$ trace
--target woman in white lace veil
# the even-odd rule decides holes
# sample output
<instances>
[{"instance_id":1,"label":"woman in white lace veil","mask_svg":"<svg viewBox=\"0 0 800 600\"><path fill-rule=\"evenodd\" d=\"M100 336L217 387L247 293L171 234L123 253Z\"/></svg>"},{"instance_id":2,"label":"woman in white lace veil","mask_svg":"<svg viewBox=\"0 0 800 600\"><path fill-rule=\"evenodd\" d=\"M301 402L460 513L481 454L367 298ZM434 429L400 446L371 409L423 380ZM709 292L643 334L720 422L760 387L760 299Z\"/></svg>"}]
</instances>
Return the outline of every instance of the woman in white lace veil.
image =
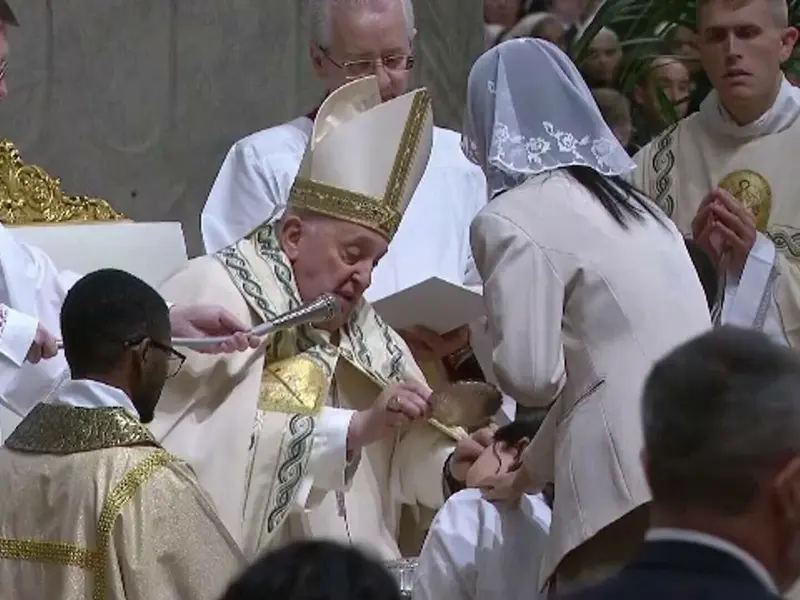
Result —
<instances>
[{"instance_id":1,"label":"woman in white lace veil","mask_svg":"<svg viewBox=\"0 0 800 600\"><path fill-rule=\"evenodd\" d=\"M475 262L483 280L494 374L502 389L522 407L549 411L541 430L522 455L522 467L511 474L484 481L489 499L516 500L522 493L540 491L547 482L555 483L555 504L540 583L554 582L560 595L608 577L631 558L644 537L650 493L640 460L642 440L639 394L653 363L678 345L711 327L705 296L680 234L659 209L624 179L635 166L604 121L587 86L568 57L550 43L533 38L503 42L480 57L470 72L463 151L487 176L490 201L471 225L471 243Z\"/></svg>"}]
</instances>

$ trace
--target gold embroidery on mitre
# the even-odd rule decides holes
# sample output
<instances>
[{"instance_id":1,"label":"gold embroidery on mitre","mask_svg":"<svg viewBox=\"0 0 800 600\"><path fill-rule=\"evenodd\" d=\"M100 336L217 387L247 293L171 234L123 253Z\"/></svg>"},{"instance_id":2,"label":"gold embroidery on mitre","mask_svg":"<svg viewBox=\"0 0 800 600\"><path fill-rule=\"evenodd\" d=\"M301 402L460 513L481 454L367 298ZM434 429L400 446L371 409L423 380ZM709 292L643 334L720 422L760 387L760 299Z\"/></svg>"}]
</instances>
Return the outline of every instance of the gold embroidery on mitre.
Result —
<instances>
[{"instance_id":1,"label":"gold embroidery on mitre","mask_svg":"<svg viewBox=\"0 0 800 600\"><path fill-rule=\"evenodd\" d=\"M734 171L723 178L718 186L731 194L748 210L752 213L756 220L756 227L758 231L765 232L770 218L772 194L770 185L764 177L755 171L745 169Z\"/></svg>"},{"instance_id":2,"label":"gold embroidery on mitre","mask_svg":"<svg viewBox=\"0 0 800 600\"><path fill-rule=\"evenodd\" d=\"M317 415L324 405L327 396L329 381L323 368L309 357L297 355L266 366L263 373L259 397L258 408L263 411L305 415Z\"/></svg>"},{"instance_id":3,"label":"gold embroidery on mitre","mask_svg":"<svg viewBox=\"0 0 800 600\"><path fill-rule=\"evenodd\" d=\"M290 192L289 204L294 207L307 210L354 223L374 230L391 241L399 226L405 207L400 207L425 123L431 100L427 91L423 90L415 94L407 121L402 134L385 193L383 198L376 198L300 177L296 179Z\"/></svg>"}]
</instances>

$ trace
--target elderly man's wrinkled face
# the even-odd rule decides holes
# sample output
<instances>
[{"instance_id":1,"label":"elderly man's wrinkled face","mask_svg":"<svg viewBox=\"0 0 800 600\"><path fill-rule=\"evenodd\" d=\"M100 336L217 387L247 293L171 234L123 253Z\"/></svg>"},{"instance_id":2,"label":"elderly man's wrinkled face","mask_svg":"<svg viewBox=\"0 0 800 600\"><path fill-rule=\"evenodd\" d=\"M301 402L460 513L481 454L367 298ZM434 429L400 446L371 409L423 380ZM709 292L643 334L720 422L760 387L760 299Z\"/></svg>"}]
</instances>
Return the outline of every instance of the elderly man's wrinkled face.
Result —
<instances>
[{"instance_id":1,"label":"elderly man's wrinkled face","mask_svg":"<svg viewBox=\"0 0 800 600\"><path fill-rule=\"evenodd\" d=\"M8 25L4 22L0 21L0 98L4 97L8 94L7 84L5 79L9 49L8 38Z\"/></svg>"},{"instance_id":2,"label":"elderly man's wrinkled face","mask_svg":"<svg viewBox=\"0 0 800 600\"><path fill-rule=\"evenodd\" d=\"M617 72L622 56L621 46L617 36L612 30L602 29L590 43L588 55L581 66L584 73L591 87L614 87Z\"/></svg>"},{"instance_id":3,"label":"elderly man's wrinkled face","mask_svg":"<svg viewBox=\"0 0 800 600\"><path fill-rule=\"evenodd\" d=\"M367 228L344 221L318 216L292 216L285 217L280 232L281 245L292 265L298 290L303 301L312 301L324 293L333 293L339 299L341 312L338 318L326 324L325 328L332 331L343 326L359 303L370 283L373 270L388 248L388 242L382 236Z\"/></svg>"},{"instance_id":4,"label":"elderly man's wrinkled face","mask_svg":"<svg viewBox=\"0 0 800 600\"><path fill-rule=\"evenodd\" d=\"M328 90L334 90L352 80L374 74L377 78L382 99L388 101L406 92L409 84L410 71L407 67L412 50L402 4L399 0L389 0L369 5L352 7L343 5L333 10L331 46L323 49L312 44L311 57L316 73L324 82Z\"/></svg>"},{"instance_id":5,"label":"elderly man's wrinkled face","mask_svg":"<svg viewBox=\"0 0 800 600\"><path fill-rule=\"evenodd\" d=\"M749 105L757 105L762 110L752 118L756 118L768 107L776 92L781 63L788 59L797 39L797 32L794 28L778 26L771 0L707 0L706 4L700 8L698 16L699 32L699 47L702 63L725 108L734 113L745 112Z\"/></svg>"}]
</instances>

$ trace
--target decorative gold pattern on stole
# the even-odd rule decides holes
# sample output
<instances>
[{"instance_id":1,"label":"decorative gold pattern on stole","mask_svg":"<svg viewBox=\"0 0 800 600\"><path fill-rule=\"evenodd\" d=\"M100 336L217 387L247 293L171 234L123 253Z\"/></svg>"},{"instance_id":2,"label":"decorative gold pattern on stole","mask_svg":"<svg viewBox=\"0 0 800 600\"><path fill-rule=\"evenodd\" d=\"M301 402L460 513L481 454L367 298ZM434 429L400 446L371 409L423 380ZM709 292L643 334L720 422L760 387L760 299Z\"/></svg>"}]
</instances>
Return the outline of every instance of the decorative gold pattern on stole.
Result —
<instances>
[{"instance_id":1,"label":"decorative gold pattern on stole","mask_svg":"<svg viewBox=\"0 0 800 600\"><path fill-rule=\"evenodd\" d=\"M16 451L63 455L115 447L142 445L158 445L156 440L147 428L137 419L121 408L90 408L45 404L37 404L22 421L5 442L6 447Z\"/></svg>"},{"instance_id":2,"label":"decorative gold pattern on stole","mask_svg":"<svg viewBox=\"0 0 800 600\"><path fill-rule=\"evenodd\" d=\"M263 411L307 415L317 415L325 404L329 379L322 367L309 357L298 355L270 364L265 364L260 390L258 408Z\"/></svg>"},{"instance_id":3,"label":"decorative gold pattern on stole","mask_svg":"<svg viewBox=\"0 0 800 600\"><path fill-rule=\"evenodd\" d=\"M299 177L295 181L290 192L289 204L297 208L304 209L355 223L374 230L391 240L396 232L402 218L400 204L407 184L409 173L418 149L418 145L431 101L429 94L424 90L415 95L407 122L404 129L387 186L382 199L358 193Z\"/></svg>"},{"instance_id":4,"label":"decorative gold pattern on stole","mask_svg":"<svg viewBox=\"0 0 800 600\"><path fill-rule=\"evenodd\" d=\"M779 225L774 225L769 228L767 235L773 243L778 251L782 253L788 260L796 261L800 260L800 229Z\"/></svg>"},{"instance_id":5,"label":"decorative gold pattern on stole","mask_svg":"<svg viewBox=\"0 0 800 600\"><path fill-rule=\"evenodd\" d=\"M727 191L737 199L746 209L752 213L756 220L756 227L758 231L765 232L768 226L771 210L772 192L769 182L761 175L753 170L736 170L724 177L718 186Z\"/></svg>"},{"instance_id":6,"label":"decorative gold pattern on stole","mask_svg":"<svg viewBox=\"0 0 800 600\"><path fill-rule=\"evenodd\" d=\"M68 196L62 191L60 180L49 176L41 167L24 164L14 144L4 139L0 143L0 222L6 225L52 224L56 223L77 222L112 221L125 220L125 216L113 209L107 201L85 196Z\"/></svg>"},{"instance_id":7,"label":"decorative gold pattern on stole","mask_svg":"<svg viewBox=\"0 0 800 600\"><path fill-rule=\"evenodd\" d=\"M124 507L134 494L160 470L176 459L164 450L156 450L141 461L115 486L106 499L101 511L96 530L96 547L92 549L79 546L75 544L29 540L0 539L0 559L50 563L81 568L91 572L94 577L92 600L105 600L108 595L108 571L110 538L114 524Z\"/></svg>"}]
</instances>

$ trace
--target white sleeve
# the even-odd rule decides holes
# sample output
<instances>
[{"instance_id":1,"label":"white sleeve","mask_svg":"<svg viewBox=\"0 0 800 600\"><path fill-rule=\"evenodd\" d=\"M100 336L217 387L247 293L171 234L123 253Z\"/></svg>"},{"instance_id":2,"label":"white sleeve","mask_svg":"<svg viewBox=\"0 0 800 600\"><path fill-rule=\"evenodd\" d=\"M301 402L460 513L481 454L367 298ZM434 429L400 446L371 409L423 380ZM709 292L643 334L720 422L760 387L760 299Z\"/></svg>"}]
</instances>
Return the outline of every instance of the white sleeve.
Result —
<instances>
[{"instance_id":1,"label":"white sleeve","mask_svg":"<svg viewBox=\"0 0 800 600\"><path fill-rule=\"evenodd\" d=\"M544 251L514 223L502 216L484 211L472 222L471 233L473 251L484 282L484 300L488 315L488 328L492 343L492 367L501 389L520 404L529 407L547 407L554 401L564 384L566 377L562 339L562 327L565 286Z\"/></svg>"},{"instance_id":2,"label":"white sleeve","mask_svg":"<svg viewBox=\"0 0 800 600\"><path fill-rule=\"evenodd\" d=\"M480 497L480 490L471 489L459 492L448 499L435 517L426 538L418 560L412 596L412 600L471 600L476 597L478 574L478 566L476 562L481 527L476 502L473 498L476 494Z\"/></svg>"},{"instance_id":3,"label":"white sleeve","mask_svg":"<svg viewBox=\"0 0 800 600\"><path fill-rule=\"evenodd\" d=\"M739 279L730 281L726 286L722 312L722 323L741 327L761 329L763 325L763 313L769 309L772 295L770 287L775 283L772 274L777 258L777 254L774 244L763 233L758 233L755 242L749 254Z\"/></svg>"},{"instance_id":4,"label":"white sleeve","mask_svg":"<svg viewBox=\"0 0 800 600\"><path fill-rule=\"evenodd\" d=\"M282 191L278 175L271 169L265 167L266 158L259 155L251 144L239 141L230 149L220 169L201 214L201 231L206 253L212 254L236 242L251 232L262 223L275 219L282 213L288 199Z\"/></svg>"},{"instance_id":5,"label":"white sleeve","mask_svg":"<svg viewBox=\"0 0 800 600\"><path fill-rule=\"evenodd\" d=\"M6 371L16 372L16 368L21 367L25 361L29 350L34 340L38 325L38 320L17 310L10 308L4 304L0 304L0 356L3 360L0 364L2 371L0 378L0 389L4 389L6 383Z\"/></svg>"},{"instance_id":6,"label":"white sleeve","mask_svg":"<svg viewBox=\"0 0 800 600\"><path fill-rule=\"evenodd\" d=\"M311 485L318 491L343 491L350 485L360 454L356 453L348 462L347 453L347 439L350 420L356 411L340 408L324 407L316 421L316 426L311 454L309 460L307 475L311 480Z\"/></svg>"}]
</instances>

